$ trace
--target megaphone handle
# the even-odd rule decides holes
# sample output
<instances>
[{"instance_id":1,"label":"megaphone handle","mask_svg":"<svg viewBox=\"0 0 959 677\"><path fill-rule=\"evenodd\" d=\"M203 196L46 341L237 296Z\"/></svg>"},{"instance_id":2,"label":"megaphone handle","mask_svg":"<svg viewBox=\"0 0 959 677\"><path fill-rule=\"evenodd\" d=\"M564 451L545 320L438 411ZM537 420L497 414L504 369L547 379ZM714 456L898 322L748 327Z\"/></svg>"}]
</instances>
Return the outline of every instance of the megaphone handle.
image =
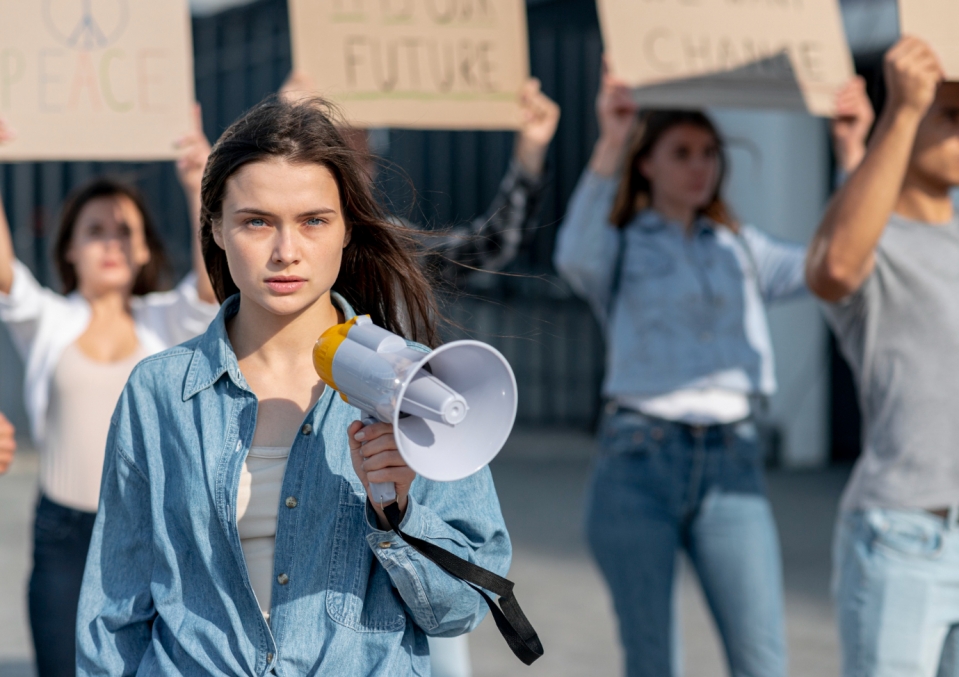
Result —
<instances>
[{"instance_id":1,"label":"megaphone handle","mask_svg":"<svg viewBox=\"0 0 959 677\"><path fill-rule=\"evenodd\" d=\"M381 507L393 502L397 499L394 483L370 483L369 487L370 497L371 501ZM366 426L376 423L379 420L365 413L360 421Z\"/></svg>"}]
</instances>

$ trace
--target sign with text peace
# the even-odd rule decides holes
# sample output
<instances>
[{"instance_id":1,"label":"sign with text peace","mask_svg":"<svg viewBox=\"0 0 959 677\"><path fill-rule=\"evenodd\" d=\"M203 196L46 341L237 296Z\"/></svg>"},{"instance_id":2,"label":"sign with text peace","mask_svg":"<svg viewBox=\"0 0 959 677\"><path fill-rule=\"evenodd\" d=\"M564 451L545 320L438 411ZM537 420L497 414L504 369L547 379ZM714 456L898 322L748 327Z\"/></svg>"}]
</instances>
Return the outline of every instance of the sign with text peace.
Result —
<instances>
[{"instance_id":1,"label":"sign with text peace","mask_svg":"<svg viewBox=\"0 0 959 677\"><path fill-rule=\"evenodd\" d=\"M192 48L187 0L0 0L0 114L15 131L17 138L0 146L0 161L23 160L137 160L175 158L174 142L192 130L191 106L194 99Z\"/></svg>"},{"instance_id":2,"label":"sign with text peace","mask_svg":"<svg viewBox=\"0 0 959 677\"><path fill-rule=\"evenodd\" d=\"M519 92L529 73L525 0L289 0L294 67L305 71L316 84L320 94L338 104L351 124L363 127L397 127L427 129L514 129L520 124Z\"/></svg>"},{"instance_id":3,"label":"sign with text peace","mask_svg":"<svg viewBox=\"0 0 959 677\"><path fill-rule=\"evenodd\" d=\"M836 93L854 74L852 58L845 36L837 0L597 0L606 53L615 74L634 86L637 103L650 106L715 106L805 109L817 115L832 115Z\"/></svg>"},{"instance_id":4,"label":"sign with text peace","mask_svg":"<svg viewBox=\"0 0 959 677\"><path fill-rule=\"evenodd\" d=\"M959 25L959 3L954 0L899 0L899 14L902 33L919 37L929 43L939 58L949 81L959 81L959 37L956 32Z\"/></svg>"}]
</instances>

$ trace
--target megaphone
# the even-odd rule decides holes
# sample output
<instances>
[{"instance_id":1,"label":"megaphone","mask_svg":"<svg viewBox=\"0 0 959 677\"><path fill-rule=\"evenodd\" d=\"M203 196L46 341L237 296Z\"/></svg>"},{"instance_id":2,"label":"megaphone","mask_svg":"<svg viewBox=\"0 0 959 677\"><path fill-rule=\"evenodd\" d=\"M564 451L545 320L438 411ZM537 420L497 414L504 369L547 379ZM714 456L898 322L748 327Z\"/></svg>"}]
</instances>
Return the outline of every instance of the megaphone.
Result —
<instances>
[{"instance_id":1,"label":"megaphone","mask_svg":"<svg viewBox=\"0 0 959 677\"><path fill-rule=\"evenodd\" d=\"M399 452L408 466L418 474L432 480L451 481L465 478L484 467L499 453L511 432L517 409L517 389L514 375L506 359L494 348L480 341L464 340L447 343L427 354L410 348L405 339L374 324L366 314L332 327L321 335L313 349L314 367L324 383L336 390L344 400L362 411L364 423L392 422ZM382 505L392 502L396 497L393 483L370 484L370 499Z\"/></svg>"}]
</instances>

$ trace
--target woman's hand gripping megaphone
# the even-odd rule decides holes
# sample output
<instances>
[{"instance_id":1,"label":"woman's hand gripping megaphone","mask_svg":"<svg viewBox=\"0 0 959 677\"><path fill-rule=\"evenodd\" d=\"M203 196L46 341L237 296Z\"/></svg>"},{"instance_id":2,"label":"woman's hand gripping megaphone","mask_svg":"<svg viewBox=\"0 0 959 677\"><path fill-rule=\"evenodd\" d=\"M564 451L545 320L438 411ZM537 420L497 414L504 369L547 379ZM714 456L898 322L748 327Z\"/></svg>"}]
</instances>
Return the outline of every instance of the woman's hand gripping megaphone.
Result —
<instances>
[{"instance_id":1,"label":"woman's hand gripping megaphone","mask_svg":"<svg viewBox=\"0 0 959 677\"><path fill-rule=\"evenodd\" d=\"M371 496L371 483L382 484L390 483L394 486L397 506L402 514L405 514L409 489L416 475L399 453L392 423L374 422L367 424L361 421L354 421L348 428L349 443L353 468L367 491L367 495ZM374 501L370 502L377 514L380 528L386 530L390 528L381 505Z\"/></svg>"}]
</instances>

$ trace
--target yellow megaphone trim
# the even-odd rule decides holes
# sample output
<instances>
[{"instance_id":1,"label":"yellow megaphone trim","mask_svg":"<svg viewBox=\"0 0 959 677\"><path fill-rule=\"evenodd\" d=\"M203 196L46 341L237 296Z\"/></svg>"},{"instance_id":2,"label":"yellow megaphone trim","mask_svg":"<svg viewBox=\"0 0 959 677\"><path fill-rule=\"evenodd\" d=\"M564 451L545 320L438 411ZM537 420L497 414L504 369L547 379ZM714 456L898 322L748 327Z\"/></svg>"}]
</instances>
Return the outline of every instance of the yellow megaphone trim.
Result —
<instances>
[{"instance_id":1,"label":"yellow megaphone trim","mask_svg":"<svg viewBox=\"0 0 959 677\"><path fill-rule=\"evenodd\" d=\"M315 343L312 354L314 367L322 381L339 392L344 401L348 401L336 384L333 377L332 367L335 354L341 344L345 341L350 330L356 323L357 316L346 322L335 325L326 330Z\"/></svg>"}]
</instances>

